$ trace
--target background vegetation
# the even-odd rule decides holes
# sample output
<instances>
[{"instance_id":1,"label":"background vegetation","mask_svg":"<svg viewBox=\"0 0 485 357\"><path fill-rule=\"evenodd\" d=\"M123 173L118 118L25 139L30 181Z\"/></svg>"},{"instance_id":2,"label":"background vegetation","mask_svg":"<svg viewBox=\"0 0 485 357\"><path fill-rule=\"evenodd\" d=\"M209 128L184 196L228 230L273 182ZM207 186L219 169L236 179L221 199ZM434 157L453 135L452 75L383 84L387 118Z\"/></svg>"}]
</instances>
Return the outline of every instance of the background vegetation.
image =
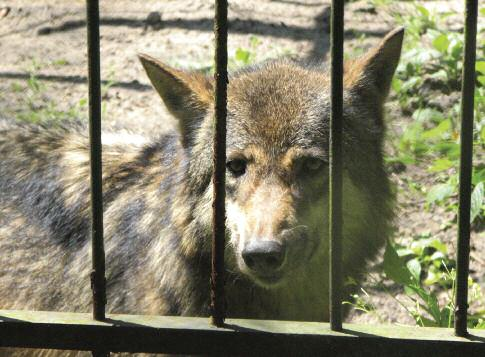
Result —
<instances>
[{"instance_id":1,"label":"background vegetation","mask_svg":"<svg viewBox=\"0 0 485 357\"><path fill-rule=\"evenodd\" d=\"M451 218L445 225L456 230L458 205L458 186L460 111L460 99L463 47L463 33L448 31L443 23L451 13L433 13L423 5L415 4L411 15L395 14L396 20L407 29L402 58L392 85L394 98L402 115L410 118L400 132L391 132L390 148L387 162L393 170L403 171L401 175L406 176L405 169L408 165L423 168L430 174L428 182L414 182L411 177L404 188L413 191L425 199L427 210L439 206L452 213ZM383 270L387 278L402 286L409 300L399 302L420 326L453 327L454 297L455 289L455 260L450 251L450 244L428 234L413 237L399 237L393 243L388 242L384 256ZM479 28L477 47L475 105L475 117L473 134L474 160L472 184L471 222L474 230L481 233L479 239L483 239L485 202L484 198L485 164L484 158L485 138L485 43L484 28ZM469 327L485 328L485 302L481 287L477 282L469 278L469 300L472 307L469 319ZM378 313L373 306L371 297L363 289L361 294L354 295L352 305L367 313ZM386 285L374 277L374 283L386 291ZM479 10L481 18L485 19L485 6ZM382 6L390 2L375 0Z\"/></svg>"}]
</instances>

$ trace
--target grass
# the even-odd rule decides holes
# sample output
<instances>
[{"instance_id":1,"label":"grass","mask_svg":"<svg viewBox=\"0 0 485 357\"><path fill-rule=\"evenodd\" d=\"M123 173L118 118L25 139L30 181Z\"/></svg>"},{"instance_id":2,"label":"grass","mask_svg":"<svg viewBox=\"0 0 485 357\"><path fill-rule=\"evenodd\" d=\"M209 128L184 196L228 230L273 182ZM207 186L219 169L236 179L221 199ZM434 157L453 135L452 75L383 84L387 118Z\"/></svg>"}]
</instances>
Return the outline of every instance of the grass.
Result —
<instances>
[{"instance_id":1,"label":"grass","mask_svg":"<svg viewBox=\"0 0 485 357\"><path fill-rule=\"evenodd\" d=\"M399 139L393 142L396 154L387 159L392 162L400 162L404 164L427 164L429 172L437 177L436 183L428 189L426 199L427 205L442 205L447 209L457 212L457 202L456 197L458 181L457 167L459 166L459 125L460 111L459 94L461 79L463 47L463 35L456 32L446 32L440 24L449 14L436 15L432 13L422 6L416 5L418 16L399 16L398 20L406 27L407 35L403 56L393 83L393 88L403 113L411 115L412 119L407 125ZM485 146L485 37L479 35L476 66L477 74L475 97L475 118L473 136L473 142L475 154L475 163L473 171L473 188L471 221L479 226L483 224L485 204L484 199L485 161L483 150ZM441 103L435 99L446 98L446 104ZM481 8L481 13L485 18L485 8Z\"/></svg>"},{"instance_id":2,"label":"grass","mask_svg":"<svg viewBox=\"0 0 485 357\"><path fill-rule=\"evenodd\" d=\"M24 83L15 82L11 84L11 91L15 93L23 93L20 97L20 102L19 109L15 115L17 120L32 123L44 123L55 124L65 121L84 118L87 104L87 99L82 99L76 104L71 106L67 109L60 108L57 100L52 99L47 93L49 93L49 89L46 83L38 79L37 74L44 65L63 66L69 63L63 59L59 59L48 64L42 64L34 59L27 71L29 74L29 79Z\"/></svg>"}]
</instances>

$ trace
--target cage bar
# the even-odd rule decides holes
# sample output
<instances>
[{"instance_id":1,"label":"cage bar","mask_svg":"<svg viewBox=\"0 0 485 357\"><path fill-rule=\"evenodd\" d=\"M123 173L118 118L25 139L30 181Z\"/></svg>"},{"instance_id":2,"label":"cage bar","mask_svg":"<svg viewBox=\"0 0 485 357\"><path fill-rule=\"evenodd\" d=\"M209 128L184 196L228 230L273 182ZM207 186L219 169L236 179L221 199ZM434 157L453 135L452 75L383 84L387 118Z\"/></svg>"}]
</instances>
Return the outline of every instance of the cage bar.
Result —
<instances>
[{"instance_id":1,"label":"cage bar","mask_svg":"<svg viewBox=\"0 0 485 357\"><path fill-rule=\"evenodd\" d=\"M456 299L455 320L454 328L457 336L467 336L468 285L470 242L470 223L471 191L473 139L474 100L475 78L476 42L477 28L477 16L478 0L466 0L465 29L464 34L465 38L462 80L461 123L459 192L458 234L457 257Z\"/></svg>"},{"instance_id":2,"label":"cage bar","mask_svg":"<svg viewBox=\"0 0 485 357\"><path fill-rule=\"evenodd\" d=\"M456 337L452 328L417 328L413 326L365 325L345 324L342 332L332 331L328 323L284 321L272 321L233 319L228 318L223 328L214 327L207 318L158 316L124 315L107 315L105 322L93 321L90 314L54 312L0 311L0 347L13 347L49 348L87 351L103 347L115 352L219 355L252 356L369 356L377 357L422 356L454 357L459 356L485 356L485 330L473 330L468 338Z\"/></svg>"},{"instance_id":3,"label":"cage bar","mask_svg":"<svg viewBox=\"0 0 485 357\"><path fill-rule=\"evenodd\" d=\"M224 257L225 235L225 193L226 137L227 97L227 85L228 81L227 68L227 0L216 0L215 5L214 29L215 35L215 111L214 130L213 153L213 221L212 254L211 295L211 307L212 323L216 326L223 326L224 322L225 314L224 281Z\"/></svg>"},{"instance_id":4,"label":"cage bar","mask_svg":"<svg viewBox=\"0 0 485 357\"><path fill-rule=\"evenodd\" d=\"M105 265L105 258L103 238L103 213L102 190L102 161L101 126L101 97L99 23L99 4L98 0L87 0L87 32L88 54L88 76L89 98L89 135L90 139L91 197L91 224L92 246L92 261L91 284L93 295L93 316L95 320L105 320L106 292ZM94 357L108 356L110 353L102 350L97 350L92 352Z\"/></svg>"},{"instance_id":5,"label":"cage bar","mask_svg":"<svg viewBox=\"0 0 485 357\"><path fill-rule=\"evenodd\" d=\"M330 270L330 324L333 331L342 331L342 270L341 266L342 246L342 158L342 127L343 105L343 38L344 16L344 2L341 0L332 0L331 11L331 106L330 139L329 204Z\"/></svg>"}]
</instances>

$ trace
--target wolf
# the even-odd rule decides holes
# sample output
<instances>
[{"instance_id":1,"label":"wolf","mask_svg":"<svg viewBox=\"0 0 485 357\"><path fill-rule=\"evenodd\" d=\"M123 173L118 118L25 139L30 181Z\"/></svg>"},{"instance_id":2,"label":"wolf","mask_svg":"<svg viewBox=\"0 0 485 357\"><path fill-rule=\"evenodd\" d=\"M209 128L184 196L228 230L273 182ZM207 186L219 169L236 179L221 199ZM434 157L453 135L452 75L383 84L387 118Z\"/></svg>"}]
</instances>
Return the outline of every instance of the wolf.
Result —
<instances>
[{"instance_id":1,"label":"wolf","mask_svg":"<svg viewBox=\"0 0 485 357\"><path fill-rule=\"evenodd\" d=\"M328 194L330 90L329 69L319 65L305 65L285 58L243 69L231 75L228 86L226 198L227 216L227 241L225 253L227 316L241 318L312 321L328 321ZM177 129L154 140L131 132L103 132L103 190L108 312L168 315L208 316L209 296L212 185L212 154L214 85L213 79L201 73L178 70L144 54L140 60L151 82L178 125ZM91 268L90 250L89 143L83 124L35 125L3 120L0 126L0 308L88 312L91 308L90 272ZM393 230L394 193L383 164L383 141L385 130L383 107L400 55L404 30L396 29L359 59L347 61L344 66L343 143L343 275L360 281L368 260L373 259ZM49 355L60 352L28 352L24 354Z\"/></svg>"}]
</instances>

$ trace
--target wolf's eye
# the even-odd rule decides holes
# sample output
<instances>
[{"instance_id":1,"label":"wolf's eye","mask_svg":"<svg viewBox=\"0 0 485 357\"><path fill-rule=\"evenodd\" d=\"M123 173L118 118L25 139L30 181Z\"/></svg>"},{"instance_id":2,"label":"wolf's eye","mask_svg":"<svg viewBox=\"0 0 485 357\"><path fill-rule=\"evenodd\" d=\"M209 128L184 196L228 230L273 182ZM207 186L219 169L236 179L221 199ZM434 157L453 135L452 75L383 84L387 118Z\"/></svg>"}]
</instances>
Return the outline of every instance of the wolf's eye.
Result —
<instances>
[{"instance_id":1,"label":"wolf's eye","mask_svg":"<svg viewBox=\"0 0 485 357\"><path fill-rule=\"evenodd\" d=\"M305 169L309 170L310 171L315 171L319 169L323 166L323 161L319 159L314 158L310 158L306 160L305 161Z\"/></svg>"},{"instance_id":2,"label":"wolf's eye","mask_svg":"<svg viewBox=\"0 0 485 357\"><path fill-rule=\"evenodd\" d=\"M233 159L235 160L228 161L226 165L228 170L236 177L243 175L246 171L247 162L245 160L241 159Z\"/></svg>"},{"instance_id":3,"label":"wolf's eye","mask_svg":"<svg viewBox=\"0 0 485 357\"><path fill-rule=\"evenodd\" d=\"M326 165L326 162L318 158L312 157L309 157L302 159L299 166L300 170L304 172L309 173L317 172L321 169Z\"/></svg>"}]
</instances>

